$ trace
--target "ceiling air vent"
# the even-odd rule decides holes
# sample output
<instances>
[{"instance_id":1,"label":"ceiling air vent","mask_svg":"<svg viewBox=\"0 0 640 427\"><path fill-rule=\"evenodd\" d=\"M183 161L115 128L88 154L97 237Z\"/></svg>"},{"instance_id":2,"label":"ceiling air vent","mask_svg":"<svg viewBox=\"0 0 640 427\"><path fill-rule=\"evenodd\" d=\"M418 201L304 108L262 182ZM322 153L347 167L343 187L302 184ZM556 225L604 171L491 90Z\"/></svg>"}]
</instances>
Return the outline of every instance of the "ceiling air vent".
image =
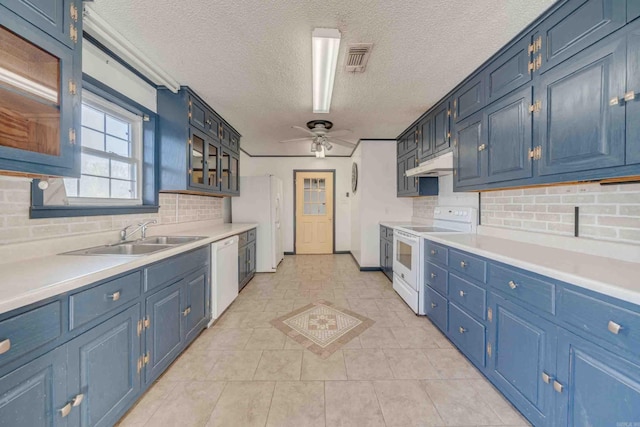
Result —
<instances>
[{"instance_id":1,"label":"ceiling air vent","mask_svg":"<svg viewBox=\"0 0 640 427\"><path fill-rule=\"evenodd\" d=\"M366 67L373 44L369 43L357 43L353 44L349 44L345 63L346 63L346 71L351 72L364 72Z\"/></svg>"}]
</instances>

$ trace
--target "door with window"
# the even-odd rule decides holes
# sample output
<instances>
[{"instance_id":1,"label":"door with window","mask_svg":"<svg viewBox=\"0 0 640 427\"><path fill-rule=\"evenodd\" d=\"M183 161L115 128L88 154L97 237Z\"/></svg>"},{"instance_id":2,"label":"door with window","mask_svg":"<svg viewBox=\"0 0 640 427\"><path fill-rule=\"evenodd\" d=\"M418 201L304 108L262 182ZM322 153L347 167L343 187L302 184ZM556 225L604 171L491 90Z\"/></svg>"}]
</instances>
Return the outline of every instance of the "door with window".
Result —
<instances>
[{"instance_id":1,"label":"door with window","mask_svg":"<svg viewBox=\"0 0 640 427\"><path fill-rule=\"evenodd\" d=\"M295 211L296 241L296 254L331 254L333 250L333 236L334 226L333 222L334 190L334 172L320 172L307 171L295 173L296 203Z\"/></svg>"}]
</instances>

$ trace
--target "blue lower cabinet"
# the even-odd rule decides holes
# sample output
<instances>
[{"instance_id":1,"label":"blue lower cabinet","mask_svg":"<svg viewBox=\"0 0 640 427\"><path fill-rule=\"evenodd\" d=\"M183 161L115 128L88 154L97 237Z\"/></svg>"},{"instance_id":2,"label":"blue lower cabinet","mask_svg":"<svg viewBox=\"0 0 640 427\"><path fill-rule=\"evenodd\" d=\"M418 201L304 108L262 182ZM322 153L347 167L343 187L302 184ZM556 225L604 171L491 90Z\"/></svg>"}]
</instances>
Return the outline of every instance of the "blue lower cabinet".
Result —
<instances>
[{"instance_id":1,"label":"blue lower cabinet","mask_svg":"<svg viewBox=\"0 0 640 427\"><path fill-rule=\"evenodd\" d=\"M449 306L448 320L448 336L461 350L465 355L481 369L485 367L485 353L486 327L453 303L449 302Z\"/></svg>"},{"instance_id":2,"label":"blue lower cabinet","mask_svg":"<svg viewBox=\"0 0 640 427\"><path fill-rule=\"evenodd\" d=\"M489 377L497 386L535 426L547 425L550 420L553 404L553 390L545 381L546 375L552 376L555 369L556 343L556 327L547 321L493 293L489 293L489 308L492 313L489 320L487 355Z\"/></svg>"},{"instance_id":3,"label":"blue lower cabinet","mask_svg":"<svg viewBox=\"0 0 640 427\"><path fill-rule=\"evenodd\" d=\"M68 403L66 369L66 347L60 347L54 350L0 378L0 426L33 427L67 426L69 415L64 416L60 411ZM72 409L77 411L77 407Z\"/></svg>"},{"instance_id":4,"label":"blue lower cabinet","mask_svg":"<svg viewBox=\"0 0 640 427\"><path fill-rule=\"evenodd\" d=\"M425 302L425 312L427 316L438 328L446 334L448 327L448 300L428 286L424 286L426 291L424 294Z\"/></svg>"},{"instance_id":5,"label":"blue lower cabinet","mask_svg":"<svg viewBox=\"0 0 640 427\"><path fill-rule=\"evenodd\" d=\"M141 315L140 305L137 304L67 343L68 355L68 400L73 403L69 417L69 424L73 426L111 426L117 421L136 399L140 391L141 383L137 366L140 354L140 338L137 331L137 325Z\"/></svg>"},{"instance_id":6,"label":"blue lower cabinet","mask_svg":"<svg viewBox=\"0 0 640 427\"><path fill-rule=\"evenodd\" d=\"M208 268L204 268L196 272L186 279L186 306L183 312L183 316L187 325L183 328L186 332L185 342L188 343L196 337L207 322L207 314L209 310L209 294L208 290L209 286L209 277Z\"/></svg>"},{"instance_id":7,"label":"blue lower cabinet","mask_svg":"<svg viewBox=\"0 0 640 427\"><path fill-rule=\"evenodd\" d=\"M560 330L558 344L559 348L557 377L548 385L553 390L558 402L556 406L557 414L554 425L563 426L632 426L640 423L640 359L636 356L634 361L615 354L568 332Z\"/></svg>"},{"instance_id":8,"label":"blue lower cabinet","mask_svg":"<svg viewBox=\"0 0 640 427\"><path fill-rule=\"evenodd\" d=\"M144 356L148 358L145 368L145 383L149 383L156 379L170 364L182 350L184 333L183 311L185 310L183 281L181 280L146 298L146 311L150 326L146 330L146 351Z\"/></svg>"}]
</instances>

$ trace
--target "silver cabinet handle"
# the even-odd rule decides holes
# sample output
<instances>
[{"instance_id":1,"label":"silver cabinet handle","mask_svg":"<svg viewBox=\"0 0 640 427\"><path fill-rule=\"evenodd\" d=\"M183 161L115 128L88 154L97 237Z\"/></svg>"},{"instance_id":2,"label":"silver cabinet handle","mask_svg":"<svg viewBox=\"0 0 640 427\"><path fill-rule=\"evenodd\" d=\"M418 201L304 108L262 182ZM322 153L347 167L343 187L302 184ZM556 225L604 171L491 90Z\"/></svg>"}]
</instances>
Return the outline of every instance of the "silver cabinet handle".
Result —
<instances>
[{"instance_id":1,"label":"silver cabinet handle","mask_svg":"<svg viewBox=\"0 0 640 427\"><path fill-rule=\"evenodd\" d=\"M628 102L633 101L634 101L636 96L634 91L630 91L624 94L624 100Z\"/></svg>"},{"instance_id":2,"label":"silver cabinet handle","mask_svg":"<svg viewBox=\"0 0 640 427\"><path fill-rule=\"evenodd\" d=\"M120 299L121 293L122 292L118 291L112 294L107 296L109 298L113 301L118 301Z\"/></svg>"},{"instance_id":3,"label":"silver cabinet handle","mask_svg":"<svg viewBox=\"0 0 640 427\"><path fill-rule=\"evenodd\" d=\"M513 290L514 290L519 286L513 281L509 281L508 283L509 287Z\"/></svg>"},{"instance_id":4,"label":"silver cabinet handle","mask_svg":"<svg viewBox=\"0 0 640 427\"><path fill-rule=\"evenodd\" d=\"M437 274L432 272L430 275L431 278L434 279L437 277Z\"/></svg>"},{"instance_id":5,"label":"silver cabinet handle","mask_svg":"<svg viewBox=\"0 0 640 427\"><path fill-rule=\"evenodd\" d=\"M437 306L437 304L432 302L431 304L431 308L436 308Z\"/></svg>"},{"instance_id":6,"label":"silver cabinet handle","mask_svg":"<svg viewBox=\"0 0 640 427\"><path fill-rule=\"evenodd\" d=\"M545 384L550 384L553 379L553 377L548 374L547 373L543 371L541 375L543 382L547 383Z\"/></svg>"},{"instance_id":7,"label":"silver cabinet handle","mask_svg":"<svg viewBox=\"0 0 640 427\"><path fill-rule=\"evenodd\" d=\"M63 418L67 416L68 416L71 411L72 407L72 403L70 402L68 402L65 406L58 410Z\"/></svg>"},{"instance_id":8,"label":"silver cabinet handle","mask_svg":"<svg viewBox=\"0 0 640 427\"><path fill-rule=\"evenodd\" d=\"M80 405L82 403L84 396L82 393L77 395L71 400L72 406L76 407Z\"/></svg>"},{"instance_id":9,"label":"silver cabinet handle","mask_svg":"<svg viewBox=\"0 0 640 427\"><path fill-rule=\"evenodd\" d=\"M460 265L462 268L466 268L468 265L465 261L462 261L461 260Z\"/></svg>"},{"instance_id":10,"label":"silver cabinet handle","mask_svg":"<svg viewBox=\"0 0 640 427\"><path fill-rule=\"evenodd\" d=\"M613 321L609 321L608 324L608 330L612 333L616 335L619 334L620 330L623 329L621 325L614 322Z\"/></svg>"},{"instance_id":11,"label":"silver cabinet handle","mask_svg":"<svg viewBox=\"0 0 640 427\"><path fill-rule=\"evenodd\" d=\"M460 290L459 293L460 297L464 297L466 294L464 291Z\"/></svg>"},{"instance_id":12,"label":"silver cabinet handle","mask_svg":"<svg viewBox=\"0 0 640 427\"><path fill-rule=\"evenodd\" d=\"M7 339L4 340L0 342L0 354L3 354L9 351L11 347L11 340L7 338Z\"/></svg>"},{"instance_id":13,"label":"silver cabinet handle","mask_svg":"<svg viewBox=\"0 0 640 427\"><path fill-rule=\"evenodd\" d=\"M463 327L461 325L459 328L459 333L461 334L463 334L468 330Z\"/></svg>"},{"instance_id":14,"label":"silver cabinet handle","mask_svg":"<svg viewBox=\"0 0 640 427\"><path fill-rule=\"evenodd\" d=\"M620 104L620 99L618 97L614 97L610 99L609 104L611 106L615 106Z\"/></svg>"},{"instance_id":15,"label":"silver cabinet handle","mask_svg":"<svg viewBox=\"0 0 640 427\"><path fill-rule=\"evenodd\" d=\"M430 252L431 255L435 255L437 252L436 250L432 249Z\"/></svg>"},{"instance_id":16,"label":"silver cabinet handle","mask_svg":"<svg viewBox=\"0 0 640 427\"><path fill-rule=\"evenodd\" d=\"M563 392L564 386L560 383L558 381L554 380L553 383L553 387L556 392L561 393Z\"/></svg>"},{"instance_id":17,"label":"silver cabinet handle","mask_svg":"<svg viewBox=\"0 0 640 427\"><path fill-rule=\"evenodd\" d=\"M185 318L191 311L191 307L187 307L182 313Z\"/></svg>"}]
</instances>

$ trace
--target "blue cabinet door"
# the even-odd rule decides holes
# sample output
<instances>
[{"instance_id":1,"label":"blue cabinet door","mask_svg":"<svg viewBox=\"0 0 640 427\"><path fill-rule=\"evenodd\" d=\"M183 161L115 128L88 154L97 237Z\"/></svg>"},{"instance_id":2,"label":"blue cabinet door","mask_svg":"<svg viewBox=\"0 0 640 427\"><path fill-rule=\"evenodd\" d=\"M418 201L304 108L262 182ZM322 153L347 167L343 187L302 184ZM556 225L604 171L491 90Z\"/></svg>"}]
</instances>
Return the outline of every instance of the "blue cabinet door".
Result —
<instances>
[{"instance_id":1,"label":"blue cabinet door","mask_svg":"<svg viewBox=\"0 0 640 427\"><path fill-rule=\"evenodd\" d=\"M141 353L137 326L141 316L140 304L137 304L115 316L71 341L67 344L68 356L68 394L72 397L83 393L83 399L80 405L73 408L69 416L69 424L75 426L112 426L136 399L141 387L140 375L136 367Z\"/></svg>"},{"instance_id":2,"label":"blue cabinet door","mask_svg":"<svg viewBox=\"0 0 640 427\"><path fill-rule=\"evenodd\" d=\"M183 329L184 325L183 321L184 293L183 281L181 280L146 298L146 317L150 320L150 325L146 332L146 347L145 355L149 355L149 360L145 367L145 383L147 384L154 380L162 373L181 351L184 337Z\"/></svg>"},{"instance_id":3,"label":"blue cabinet door","mask_svg":"<svg viewBox=\"0 0 640 427\"><path fill-rule=\"evenodd\" d=\"M486 157L482 155L481 146L485 140L483 121L483 113L479 112L454 126L454 183L456 187L462 187L467 185L480 184L485 178L485 167Z\"/></svg>"},{"instance_id":4,"label":"blue cabinet door","mask_svg":"<svg viewBox=\"0 0 640 427\"><path fill-rule=\"evenodd\" d=\"M60 347L0 378L0 425L15 427L42 427L67 426L69 416L63 417L59 410L65 406L68 400L67 391L66 366L66 347ZM77 411L76 407L71 411Z\"/></svg>"},{"instance_id":5,"label":"blue cabinet door","mask_svg":"<svg viewBox=\"0 0 640 427\"><path fill-rule=\"evenodd\" d=\"M434 149L433 121L433 120L431 115L421 121L418 126L418 130L419 146L418 150L419 159L421 160L425 159L430 156L435 152Z\"/></svg>"},{"instance_id":6,"label":"blue cabinet door","mask_svg":"<svg viewBox=\"0 0 640 427\"><path fill-rule=\"evenodd\" d=\"M246 260L247 262L247 253L246 246L239 248L238 271L239 290L241 290L245 283L245 280L248 274L247 265Z\"/></svg>"},{"instance_id":7,"label":"blue cabinet door","mask_svg":"<svg viewBox=\"0 0 640 427\"><path fill-rule=\"evenodd\" d=\"M529 156L532 146L532 116L529 112L532 95L532 86L526 86L525 88L505 97L486 108L487 124L487 146L486 150L488 158L487 177L487 182L494 182L525 178L531 177L533 171L532 160Z\"/></svg>"},{"instance_id":8,"label":"blue cabinet door","mask_svg":"<svg viewBox=\"0 0 640 427\"><path fill-rule=\"evenodd\" d=\"M82 36L81 23L82 6L78 0L0 0L0 4L6 7L32 24L39 29L70 47L75 47ZM74 38L71 37L75 34Z\"/></svg>"},{"instance_id":9,"label":"blue cabinet door","mask_svg":"<svg viewBox=\"0 0 640 427\"><path fill-rule=\"evenodd\" d=\"M632 425L640 420L640 362L637 358L633 360L617 355L561 329L558 339L558 360L557 377L554 381L557 404L557 416L554 425L571 426L593 426L620 425Z\"/></svg>"},{"instance_id":10,"label":"blue cabinet door","mask_svg":"<svg viewBox=\"0 0 640 427\"><path fill-rule=\"evenodd\" d=\"M625 102L626 110L626 164L635 164L640 163L640 119L640 84L640 29L635 29L629 33L627 44L627 86L626 90L628 94L633 91L634 95L633 99ZM640 1L634 0L629 1L637 5L638 12L640 15ZM640 22L632 24L636 27L640 27Z\"/></svg>"},{"instance_id":11,"label":"blue cabinet door","mask_svg":"<svg viewBox=\"0 0 640 427\"><path fill-rule=\"evenodd\" d=\"M542 76L536 98L542 102L542 111L536 117L536 131L534 135L534 145L540 145L542 158L538 162L538 175L547 175L590 170L621 165L625 163L625 109L619 105L610 105L610 100L624 95L626 80L626 38L622 35L615 34L590 48L560 67L555 68Z\"/></svg>"},{"instance_id":12,"label":"blue cabinet door","mask_svg":"<svg viewBox=\"0 0 640 427\"><path fill-rule=\"evenodd\" d=\"M537 68L537 73L542 73L562 62L625 25L626 19L626 0L570 0L541 24L540 31L542 37L541 48L535 56L534 61L540 54L541 67ZM629 0L633 3L638 0Z\"/></svg>"},{"instance_id":13,"label":"blue cabinet door","mask_svg":"<svg viewBox=\"0 0 640 427\"><path fill-rule=\"evenodd\" d=\"M524 38L505 51L488 66L485 74L487 95L487 103L491 103L527 83L531 81L532 73L529 72L528 66L530 59L529 45L531 41L531 36Z\"/></svg>"},{"instance_id":14,"label":"blue cabinet door","mask_svg":"<svg viewBox=\"0 0 640 427\"><path fill-rule=\"evenodd\" d=\"M406 168L406 162L404 157L399 157L397 160L397 170L396 168L397 174L397 196L403 195L406 193L407 185L407 177L405 176Z\"/></svg>"},{"instance_id":15,"label":"blue cabinet door","mask_svg":"<svg viewBox=\"0 0 640 427\"><path fill-rule=\"evenodd\" d=\"M553 412L553 388L542 379L545 374L551 375L555 372L556 340L555 326L547 321L493 293L489 293L489 306L492 312L489 322L489 344L492 348L488 355L488 369L490 377L498 387L534 425L548 425Z\"/></svg>"},{"instance_id":16,"label":"blue cabinet door","mask_svg":"<svg viewBox=\"0 0 640 427\"><path fill-rule=\"evenodd\" d=\"M411 176L406 178L406 195L417 195L418 191L419 178L417 177ZM405 171L414 168L418 166L418 156L417 152L409 154L405 161L405 168L404 166Z\"/></svg>"},{"instance_id":17,"label":"blue cabinet door","mask_svg":"<svg viewBox=\"0 0 640 427\"><path fill-rule=\"evenodd\" d=\"M454 94L453 101L453 117L456 122L465 119L472 114L484 107L485 103L485 83L482 75L475 76L465 84Z\"/></svg>"},{"instance_id":18,"label":"blue cabinet door","mask_svg":"<svg viewBox=\"0 0 640 427\"><path fill-rule=\"evenodd\" d=\"M200 331L206 324L206 320L209 310L209 276L208 266L190 275L185 281L186 291L186 307L183 309L185 325L184 330L186 333L185 342L189 342L198 335Z\"/></svg>"},{"instance_id":19,"label":"blue cabinet door","mask_svg":"<svg viewBox=\"0 0 640 427\"><path fill-rule=\"evenodd\" d=\"M450 140L451 136L450 129L450 117L451 113L448 100L436 107L433 113L433 152L438 153L447 149L450 147Z\"/></svg>"},{"instance_id":20,"label":"blue cabinet door","mask_svg":"<svg viewBox=\"0 0 640 427\"><path fill-rule=\"evenodd\" d=\"M627 0L627 22L630 22L635 19L639 17L640 17L640 3L636 0Z\"/></svg>"}]
</instances>

